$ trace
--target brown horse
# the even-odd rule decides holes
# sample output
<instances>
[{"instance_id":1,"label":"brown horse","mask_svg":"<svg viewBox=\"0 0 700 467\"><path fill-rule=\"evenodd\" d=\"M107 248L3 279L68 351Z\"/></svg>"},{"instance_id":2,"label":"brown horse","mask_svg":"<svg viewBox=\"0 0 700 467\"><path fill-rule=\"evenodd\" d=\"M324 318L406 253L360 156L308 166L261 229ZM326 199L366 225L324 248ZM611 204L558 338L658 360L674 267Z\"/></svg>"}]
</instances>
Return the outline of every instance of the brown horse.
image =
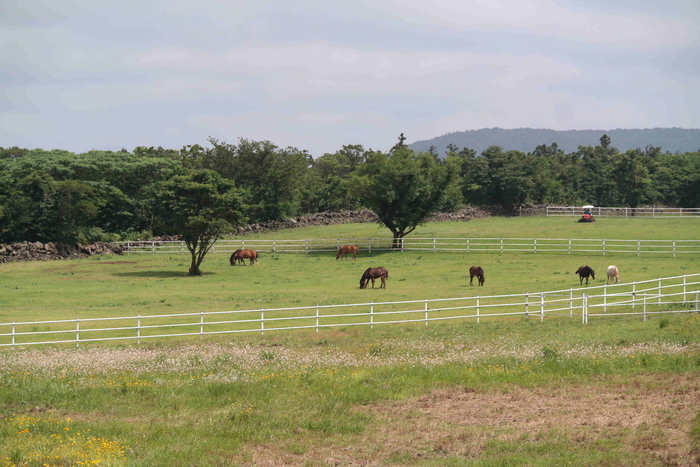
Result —
<instances>
[{"instance_id":1,"label":"brown horse","mask_svg":"<svg viewBox=\"0 0 700 467\"><path fill-rule=\"evenodd\" d=\"M352 253L354 262L359 253L359 248L354 245L344 245L339 248L336 256L336 260L344 258L347 260L347 255Z\"/></svg>"},{"instance_id":2,"label":"brown horse","mask_svg":"<svg viewBox=\"0 0 700 467\"><path fill-rule=\"evenodd\" d=\"M376 268L369 268L364 272L360 281L360 288L365 289L370 279L372 282L372 288L374 288L376 278L381 278L381 284L380 288L386 288L386 281L388 278L388 270L383 267L378 267Z\"/></svg>"},{"instance_id":3,"label":"brown horse","mask_svg":"<svg viewBox=\"0 0 700 467\"><path fill-rule=\"evenodd\" d=\"M485 281L485 277L483 269L479 266L471 266L469 271L470 275L470 286L472 285L473 277L477 277L479 285L479 286L483 286L483 285Z\"/></svg>"},{"instance_id":4,"label":"brown horse","mask_svg":"<svg viewBox=\"0 0 700 467\"><path fill-rule=\"evenodd\" d=\"M234 251L230 258L230 263L232 266L236 264L237 261L245 264L245 259L249 259L251 266L258 261L258 254L255 250L249 249L239 249Z\"/></svg>"},{"instance_id":5,"label":"brown horse","mask_svg":"<svg viewBox=\"0 0 700 467\"><path fill-rule=\"evenodd\" d=\"M582 286L582 282L585 277L586 281L586 282L588 286L589 280L589 276L593 279L595 280L595 276L594 271L591 267L587 266L583 266L579 267L575 273L579 275L580 277L580 283Z\"/></svg>"}]
</instances>

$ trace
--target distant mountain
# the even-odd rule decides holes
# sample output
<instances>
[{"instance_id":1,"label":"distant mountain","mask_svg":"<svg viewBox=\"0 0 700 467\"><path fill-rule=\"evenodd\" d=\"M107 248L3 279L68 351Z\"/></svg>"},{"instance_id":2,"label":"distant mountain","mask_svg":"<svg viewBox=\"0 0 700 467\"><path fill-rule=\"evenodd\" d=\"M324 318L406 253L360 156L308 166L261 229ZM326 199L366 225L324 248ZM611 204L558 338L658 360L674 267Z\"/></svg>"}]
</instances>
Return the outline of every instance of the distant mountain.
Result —
<instances>
[{"instance_id":1,"label":"distant mountain","mask_svg":"<svg viewBox=\"0 0 700 467\"><path fill-rule=\"evenodd\" d=\"M435 146L440 156L444 156L448 145L452 144L461 149L465 147L475 150L479 154L493 144L505 150L519 150L526 153L531 152L539 145L550 145L555 142L565 153L577 152L579 146L597 146L602 136L607 133L611 140L611 146L616 148L621 152L637 148L644 149L648 145L661 147L661 152L682 153L700 151L700 129L662 128L645 129L577 130L558 131L554 130L525 128L511 129L492 128L450 133L428 140L414 142L408 146L417 151L428 151L431 146Z\"/></svg>"}]
</instances>

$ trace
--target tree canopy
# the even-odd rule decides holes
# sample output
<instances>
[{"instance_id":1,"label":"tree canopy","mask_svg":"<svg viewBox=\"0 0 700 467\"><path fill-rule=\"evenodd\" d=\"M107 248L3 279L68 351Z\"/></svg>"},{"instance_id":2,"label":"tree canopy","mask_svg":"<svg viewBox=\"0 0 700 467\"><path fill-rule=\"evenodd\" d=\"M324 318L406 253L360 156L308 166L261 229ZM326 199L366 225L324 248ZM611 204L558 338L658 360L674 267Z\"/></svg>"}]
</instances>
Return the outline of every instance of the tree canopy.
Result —
<instances>
[{"instance_id":1,"label":"tree canopy","mask_svg":"<svg viewBox=\"0 0 700 467\"><path fill-rule=\"evenodd\" d=\"M199 170L186 175L179 175L154 187L153 204L153 211L157 229L166 234L181 236L191 254L190 276L201 275L200 265L215 242L221 235L232 231L234 227L245 221L244 206L239 192L232 181L225 179L215 172L207 170Z\"/></svg>"},{"instance_id":2,"label":"tree canopy","mask_svg":"<svg viewBox=\"0 0 700 467\"><path fill-rule=\"evenodd\" d=\"M433 212L457 209L462 203L487 207L508 214L527 203L632 207L654 204L676 207L700 207L700 151L679 154L664 153L656 146L618 151L613 139L604 134L597 145L579 146L575 152L565 152L556 144L540 144L530 153L490 146L481 152L450 144L442 157L434 147L424 154L410 149L403 134L388 152L366 149L360 145L348 145L313 160L306 151L290 147L281 148L268 141L254 141L241 138L233 145L210 137L207 144L192 144L179 149L140 146L131 151L91 151L79 154L57 149L0 148L0 243L27 241L80 243L126 239L142 239L165 232L190 236L185 230L176 233L153 208L154 198L165 202L164 193L176 193L174 183L195 183L194 177L205 177L200 184L216 186L228 184L225 192L235 193L236 217L216 216L212 219L224 219L231 226L244 221L261 222L327 211L372 209L397 240L410 233ZM186 190L176 196L194 196Z\"/></svg>"}]
</instances>

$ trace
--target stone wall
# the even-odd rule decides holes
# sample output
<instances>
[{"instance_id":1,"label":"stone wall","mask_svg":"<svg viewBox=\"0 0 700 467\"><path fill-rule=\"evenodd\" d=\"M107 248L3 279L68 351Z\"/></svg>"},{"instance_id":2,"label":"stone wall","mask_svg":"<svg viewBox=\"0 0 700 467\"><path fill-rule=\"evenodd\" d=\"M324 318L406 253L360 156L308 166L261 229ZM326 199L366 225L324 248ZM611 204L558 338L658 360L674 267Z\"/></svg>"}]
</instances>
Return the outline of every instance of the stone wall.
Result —
<instances>
[{"instance_id":1,"label":"stone wall","mask_svg":"<svg viewBox=\"0 0 700 467\"><path fill-rule=\"evenodd\" d=\"M327 212L281 220L254 224L250 224L244 227L239 227L236 233L242 235L292 228L312 226L318 226L355 223L374 223L378 222L378 217L374 212L367 210L354 211ZM478 218L489 217L489 212L482 208L469 206L453 213L441 213L433 215L430 220L433 221L466 221Z\"/></svg>"},{"instance_id":2,"label":"stone wall","mask_svg":"<svg viewBox=\"0 0 700 467\"><path fill-rule=\"evenodd\" d=\"M6 245L0 245L0 263L23 261L40 261L86 257L96 255L103 255L122 254L122 248L115 244L101 242L89 245L78 244L74 246L51 242L46 243L36 242L25 242Z\"/></svg>"}]
</instances>

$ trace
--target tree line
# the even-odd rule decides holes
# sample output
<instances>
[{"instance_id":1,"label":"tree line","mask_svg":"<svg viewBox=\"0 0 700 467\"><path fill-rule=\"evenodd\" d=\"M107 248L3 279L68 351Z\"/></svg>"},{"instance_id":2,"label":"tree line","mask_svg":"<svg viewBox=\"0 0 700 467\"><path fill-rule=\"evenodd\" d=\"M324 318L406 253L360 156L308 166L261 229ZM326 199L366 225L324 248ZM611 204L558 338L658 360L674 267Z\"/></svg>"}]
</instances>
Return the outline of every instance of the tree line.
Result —
<instances>
[{"instance_id":1,"label":"tree line","mask_svg":"<svg viewBox=\"0 0 700 467\"><path fill-rule=\"evenodd\" d=\"M142 238L153 235L176 234L202 247L239 224L262 222L327 211L370 209L376 213L397 240L411 232L433 212L454 210L465 204L495 208L506 214L525 203L635 207L648 203L678 207L700 207L700 152L680 154L662 153L657 146L619 152L605 134L596 146L581 146L576 152L566 153L555 144L537 146L533 152L506 151L495 145L478 154L473 150L449 145L445 154L438 154L433 147L428 152L416 152L407 147L403 134L389 151L378 151L350 144L314 160L306 151L291 147L281 148L268 141L253 141L241 138L234 144L210 138L207 145L188 145L178 150L140 146L131 151L90 151L79 155L67 151L0 147L0 243L27 241L82 243Z\"/></svg>"}]
</instances>

